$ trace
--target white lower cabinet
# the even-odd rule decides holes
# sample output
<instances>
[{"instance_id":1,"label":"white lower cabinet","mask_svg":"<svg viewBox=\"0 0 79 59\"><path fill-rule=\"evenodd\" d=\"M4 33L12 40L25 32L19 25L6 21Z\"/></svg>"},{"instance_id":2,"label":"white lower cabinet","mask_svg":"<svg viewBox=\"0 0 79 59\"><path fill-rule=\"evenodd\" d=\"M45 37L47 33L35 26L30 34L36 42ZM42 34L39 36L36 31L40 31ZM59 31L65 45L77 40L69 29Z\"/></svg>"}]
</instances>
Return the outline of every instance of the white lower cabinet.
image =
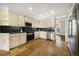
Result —
<instances>
[{"instance_id":1,"label":"white lower cabinet","mask_svg":"<svg viewBox=\"0 0 79 59\"><path fill-rule=\"evenodd\" d=\"M3 50L9 51L9 33L0 33L0 49Z\"/></svg>"},{"instance_id":2,"label":"white lower cabinet","mask_svg":"<svg viewBox=\"0 0 79 59\"><path fill-rule=\"evenodd\" d=\"M45 31L40 31L40 38L44 39L48 39L46 38L47 36L45 35L47 35Z\"/></svg>"},{"instance_id":3,"label":"white lower cabinet","mask_svg":"<svg viewBox=\"0 0 79 59\"><path fill-rule=\"evenodd\" d=\"M26 43L26 33L19 33L17 34L10 34L9 41L9 47L10 49L16 47L25 43Z\"/></svg>"},{"instance_id":4,"label":"white lower cabinet","mask_svg":"<svg viewBox=\"0 0 79 59\"><path fill-rule=\"evenodd\" d=\"M13 43L12 41L13 45L12 43L13 47L15 47L19 46L19 36L16 36L13 41Z\"/></svg>"},{"instance_id":5,"label":"white lower cabinet","mask_svg":"<svg viewBox=\"0 0 79 59\"><path fill-rule=\"evenodd\" d=\"M40 31L38 31L34 33L34 37L35 39L40 38Z\"/></svg>"},{"instance_id":6,"label":"white lower cabinet","mask_svg":"<svg viewBox=\"0 0 79 59\"><path fill-rule=\"evenodd\" d=\"M46 35L47 32L43 31L36 31L35 34L34 38L35 37L36 40L37 38L48 39L46 37L47 33Z\"/></svg>"},{"instance_id":7,"label":"white lower cabinet","mask_svg":"<svg viewBox=\"0 0 79 59\"><path fill-rule=\"evenodd\" d=\"M26 39L26 33L20 33L20 38L19 42L20 40L20 45L24 44L24 42L25 44L27 40Z\"/></svg>"},{"instance_id":8,"label":"white lower cabinet","mask_svg":"<svg viewBox=\"0 0 79 59\"><path fill-rule=\"evenodd\" d=\"M10 34L10 39L9 37L10 42L9 40L10 46L10 48L13 48L19 45L19 34Z\"/></svg>"}]
</instances>

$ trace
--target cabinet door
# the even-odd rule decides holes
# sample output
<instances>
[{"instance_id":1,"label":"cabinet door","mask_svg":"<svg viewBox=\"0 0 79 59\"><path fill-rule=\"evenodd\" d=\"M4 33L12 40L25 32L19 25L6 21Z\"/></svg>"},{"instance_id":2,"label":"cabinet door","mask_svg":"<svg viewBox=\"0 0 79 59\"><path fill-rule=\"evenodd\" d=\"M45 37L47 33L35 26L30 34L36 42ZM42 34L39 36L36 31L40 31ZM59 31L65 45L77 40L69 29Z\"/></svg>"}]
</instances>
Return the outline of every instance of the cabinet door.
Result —
<instances>
[{"instance_id":1,"label":"cabinet door","mask_svg":"<svg viewBox=\"0 0 79 59\"><path fill-rule=\"evenodd\" d=\"M36 27L36 22L37 24L36 20L33 20L32 25L32 27Z\"/></svg>"},{"instance_id":2,"label":"cabinet door","mask_svg":"<svg viewBox=\"0 0 79 59\"><path fill-rule=\"evenodd\" d=\"M13 42L14 38L10 37L9 40L9 47L10 49L14 47L13 44L14 40Z\"/></svg>"},{"instance_id":3,"label":"cabinet door","mask_svg":"<svg viewBox=\"0 0 79 59\"><path fill-rule=\"evenodd\" d=\"M49 20L40 20L40 27L42 28L49 27L51 23L49 22L47 21Z\"/></svg>"},{"instance_id":4,"label":"cabinet door","mask_svg":"<svg viewBox=\"0 0 79 59\"><path fill-rule=\"evenodd\" d=\"M4 50L9 51L9 33L0 33L0 49Z\"/></svg>"},{"instance_id":5,"label":"cabinet door","mask_svg":"<svg viewBox=\"0 0 79 59\"><path fill-rule=\"evenodd\" d=\"M19 34L11 34L10 39L10 48L15 48L13 47L19 46Z\"/></svg>"},{"instance_id":6,"label":"cabinet door","mask_svg":"<svg viewBox=\"0 0 79 59\"><path fill-rule=\"evenodd\" d=\"M19 45L19 37L17 35L14 39L13 43L14 47L20 46Z\"/></svg>"},{"instance_id":7,"label":"cabinet door","mask_svg":"<svg viewBox=\"0 0 79 59\"><path fill-rule=\"evenodd\" d=\"M47 35L46 37L46 32L40 32L40 38L46 39Z\"/></svg>"},{"instance_id":8,"label":"cabinet door","mask_svg":"<svg viewBox=\"0 0 79 59\"><path fill-rule=\"evenodd\" d=\"M57 20L53 19L49 19L48 21L47 19L48 25L48 27L55 27L55 21Z\"/></svg>"},{"instance_id":9,"label":"cabinet door","mask_svg":"<svg viewBox=\"0 0 79 59\"><path fill-rule=\"evenodd\" d=\"M34 37L35 39L40 38L40 32L35 32L35 36Z\"/></svg>"},{"instance_id":10,"label":"cabinet door","mask_svg":"<svg viewBox=\"0 0 79 59\"><path fill-rule=\"evenodd\" d=\"M42 28L42 21L40 19L40 28Z\"/></svg>"},{"instance_id":11,"label":"cabinet door","mask_svg":"<svg viewBox=\"0 0 79 59\"><path fill-rule=\"evenodd\" d=\"M40 27L40 21L38 20L33 20L32 24L32 28L33 27L37 28Z\"/></svg>"},{"instance_id":12,"label":"cabinet door","mask_svg":"<svg viewBox=\"0 0 79 59\"><path fill-rule=\"evenodd\" d=\"M18 26L25 26L24 16L19 14L18 21Z\"/></svg>"},{"instance_id":13,"label":"cabinet door","mask_svg":"<svg viewBox=\"0 0 79 59\"><path fill-rule=\"evenodd\" d=\"M26 33L20 33L20 45L22 45L22 44L26 43Z\"/></svg>"},{"instance_id":14,"label":"cabinet door","mask_svg":"<svg viewBox=\"0 0 79 59\"><path fill-rule=\"evenodd\" d=\"M7 26L9 21L8 20L8 8L6 7L0 7L0 25L6 25Z\"/></svg>"},{"instance_id":15,"label":"cabinet door","mask_svg":"<svg viewBox=\"0 0 79 59\"><path fill-rule=\"evenodd\" d=\"M16 12L10 11L9 12L9 25L12 26L17 26L18 22L17 24L18 20L18 14Z\"/></svg>"}]
</instances>

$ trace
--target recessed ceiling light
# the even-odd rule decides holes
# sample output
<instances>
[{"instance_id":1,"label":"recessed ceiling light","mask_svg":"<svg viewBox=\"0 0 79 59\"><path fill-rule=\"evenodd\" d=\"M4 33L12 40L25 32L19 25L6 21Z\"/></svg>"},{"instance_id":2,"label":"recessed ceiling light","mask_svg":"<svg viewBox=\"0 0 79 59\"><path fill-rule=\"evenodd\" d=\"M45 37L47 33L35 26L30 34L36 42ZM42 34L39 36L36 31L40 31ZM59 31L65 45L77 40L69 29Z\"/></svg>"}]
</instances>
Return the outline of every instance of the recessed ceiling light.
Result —
<instances>
[{"instance_id":1,"label":"recessed ceiling light","mask_svg":"<svg viewBox=\"0 0 79 59\"><path fill-rule=\"evenodd\" d=\"M32 10L32 7L30 7L29 10Z\"/></svg>"},{"instance_id":2,"label":"recessed ceiling light","mask_svg":"<svg viewBox=\"0 0 79 59\"><path fill-rule=\"evenodd\" d=\"M49 12L52 14L55 12L52 10Z\"/></svg>"}]
</instances>

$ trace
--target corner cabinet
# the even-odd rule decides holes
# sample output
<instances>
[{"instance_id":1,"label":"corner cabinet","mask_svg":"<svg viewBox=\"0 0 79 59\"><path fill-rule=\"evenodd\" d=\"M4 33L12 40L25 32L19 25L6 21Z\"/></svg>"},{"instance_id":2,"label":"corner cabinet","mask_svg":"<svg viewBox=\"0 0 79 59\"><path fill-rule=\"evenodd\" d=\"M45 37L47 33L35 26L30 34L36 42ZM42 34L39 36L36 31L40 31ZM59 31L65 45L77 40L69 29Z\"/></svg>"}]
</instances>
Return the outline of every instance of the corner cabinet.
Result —
<instances>
[{"instance_id":1,"label":"corner cabinet","mask_svg":"<svg viewBox=\"0 0 79 59\"><path fill-rule=\"evenodd\" d=\"M40 38L45 39L47 39L46 34L47 36L47 32L43 31L37 31L33 34L35 34L34 38L36 39Z\"/></svg>"}]
</instances>

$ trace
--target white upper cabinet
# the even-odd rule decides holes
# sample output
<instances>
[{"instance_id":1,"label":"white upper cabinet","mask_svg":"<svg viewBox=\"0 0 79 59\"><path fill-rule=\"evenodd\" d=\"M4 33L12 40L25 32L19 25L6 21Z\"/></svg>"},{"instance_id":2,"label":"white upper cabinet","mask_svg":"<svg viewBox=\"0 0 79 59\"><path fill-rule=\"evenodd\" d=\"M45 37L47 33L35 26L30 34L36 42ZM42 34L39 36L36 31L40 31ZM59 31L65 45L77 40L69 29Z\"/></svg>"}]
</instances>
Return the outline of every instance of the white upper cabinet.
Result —
<instances>
[{"instance_id":1,"label":"white upper cabinet","mask_svg":"<svg viewBox=\"0 0 79 59\"><path fill-rule=\"evenodd\" d=\"M18 15L18 20L17 24L18 22L18 26L25 26L24 16L19 14Z\"/></svg>"},{"instance_id":2,"label":"white upper cabinet","mask_svg":"<svg viewBox=\"0 0 79 59\"><path fill-rule=\"evenodd\" d=\"M8 7L0 7L0 25L11 26L25 26L24 17L24 16L18 13L11 10L10 11Z\"/></svg>"},{"instance_id":3,"label":"white upper cabinet","mask_svg":"<svg viewBox=\"0 0 79 59\"><path fill-rule=\"evenodd\" d=\"M12 26L25 26L24 17L24 16L18 13L11 11L9 11L9 25Z\"/></svg>"},{"instance_id":4,"label":"white upper cabinet","mask_svg":"<svg viewBox=\"0 0 79 59\"><path fill-rule=\"evenodd\" d=\"M0 25L9 25L8 22L8 7L0 7Z\"/></svg>"},{"instance_id":5,"label":"white upper cabinet","mask_svg":"<svg viewBox=\"0 0 79 59\"><path fill-rule=\"evenodd\" d=\"M52 20L47 20L47 24L48 22L47 26L50 27L55 27L55 19L50 19Z\"/></svg>"},{"instance_id":6,"label":"white upper cabinet","mask_svg":"<svg viewBox=\"0 0 79 59\"><path fill-rule=\"evenodd\" d=\"M38 20L33 20L32 23L32 27L39 28L40 26L40 21Z\"/></svg>"},{"instance_id":7,"label":"white upper cabinet","mask_svg":"<svg viewBox=\"0 0 79 59\"><path fill-rule=\"evenodd\" d=\"M55 27L55 19L50 19L46 20L33 20L32 25L32 27L44 28L49 27Z\"/></svg>"},{"instance_id":8,"label":"white upper cabinet","mask_svg":"<svg viewBox=\"0 0 79 59\"><path fill-rule=\"evenodd\" d=\"M55 27L55 19L48 19L46 20L40 20L40 26L41 28L50 27Z\"/></svg>"},{"instance_id":9,"label":"white upper cabinet","mask_svg":"<svg viewBox=\"0 0 79 59\"><path fill-rule=\"evenodd\" d=\"M18 22L17 24L18 21L18 18L17 13L13 12L14 11L9 11L9 25L12 26L18 26Z\"/></svg>"},{"instance_id":10,"label":"white upper cabinet","mask_svg":"<svg viewBox=\"0 0 79 59\"><path fill-rule=\"evenodd\" d=\"M4 25L8 26L6 25L13 26L25 26L25 22L32 23L32 27L37 27L35 28L39 27L37 28L41 27L42 28L49 27L55 27L55 19L53 18L48 19L44 20L34 20L31 18L27 16L22 15L16 12L9 10L9 8L7 7L0 7L0 25Z\"/></svg>"}]
</instances>

